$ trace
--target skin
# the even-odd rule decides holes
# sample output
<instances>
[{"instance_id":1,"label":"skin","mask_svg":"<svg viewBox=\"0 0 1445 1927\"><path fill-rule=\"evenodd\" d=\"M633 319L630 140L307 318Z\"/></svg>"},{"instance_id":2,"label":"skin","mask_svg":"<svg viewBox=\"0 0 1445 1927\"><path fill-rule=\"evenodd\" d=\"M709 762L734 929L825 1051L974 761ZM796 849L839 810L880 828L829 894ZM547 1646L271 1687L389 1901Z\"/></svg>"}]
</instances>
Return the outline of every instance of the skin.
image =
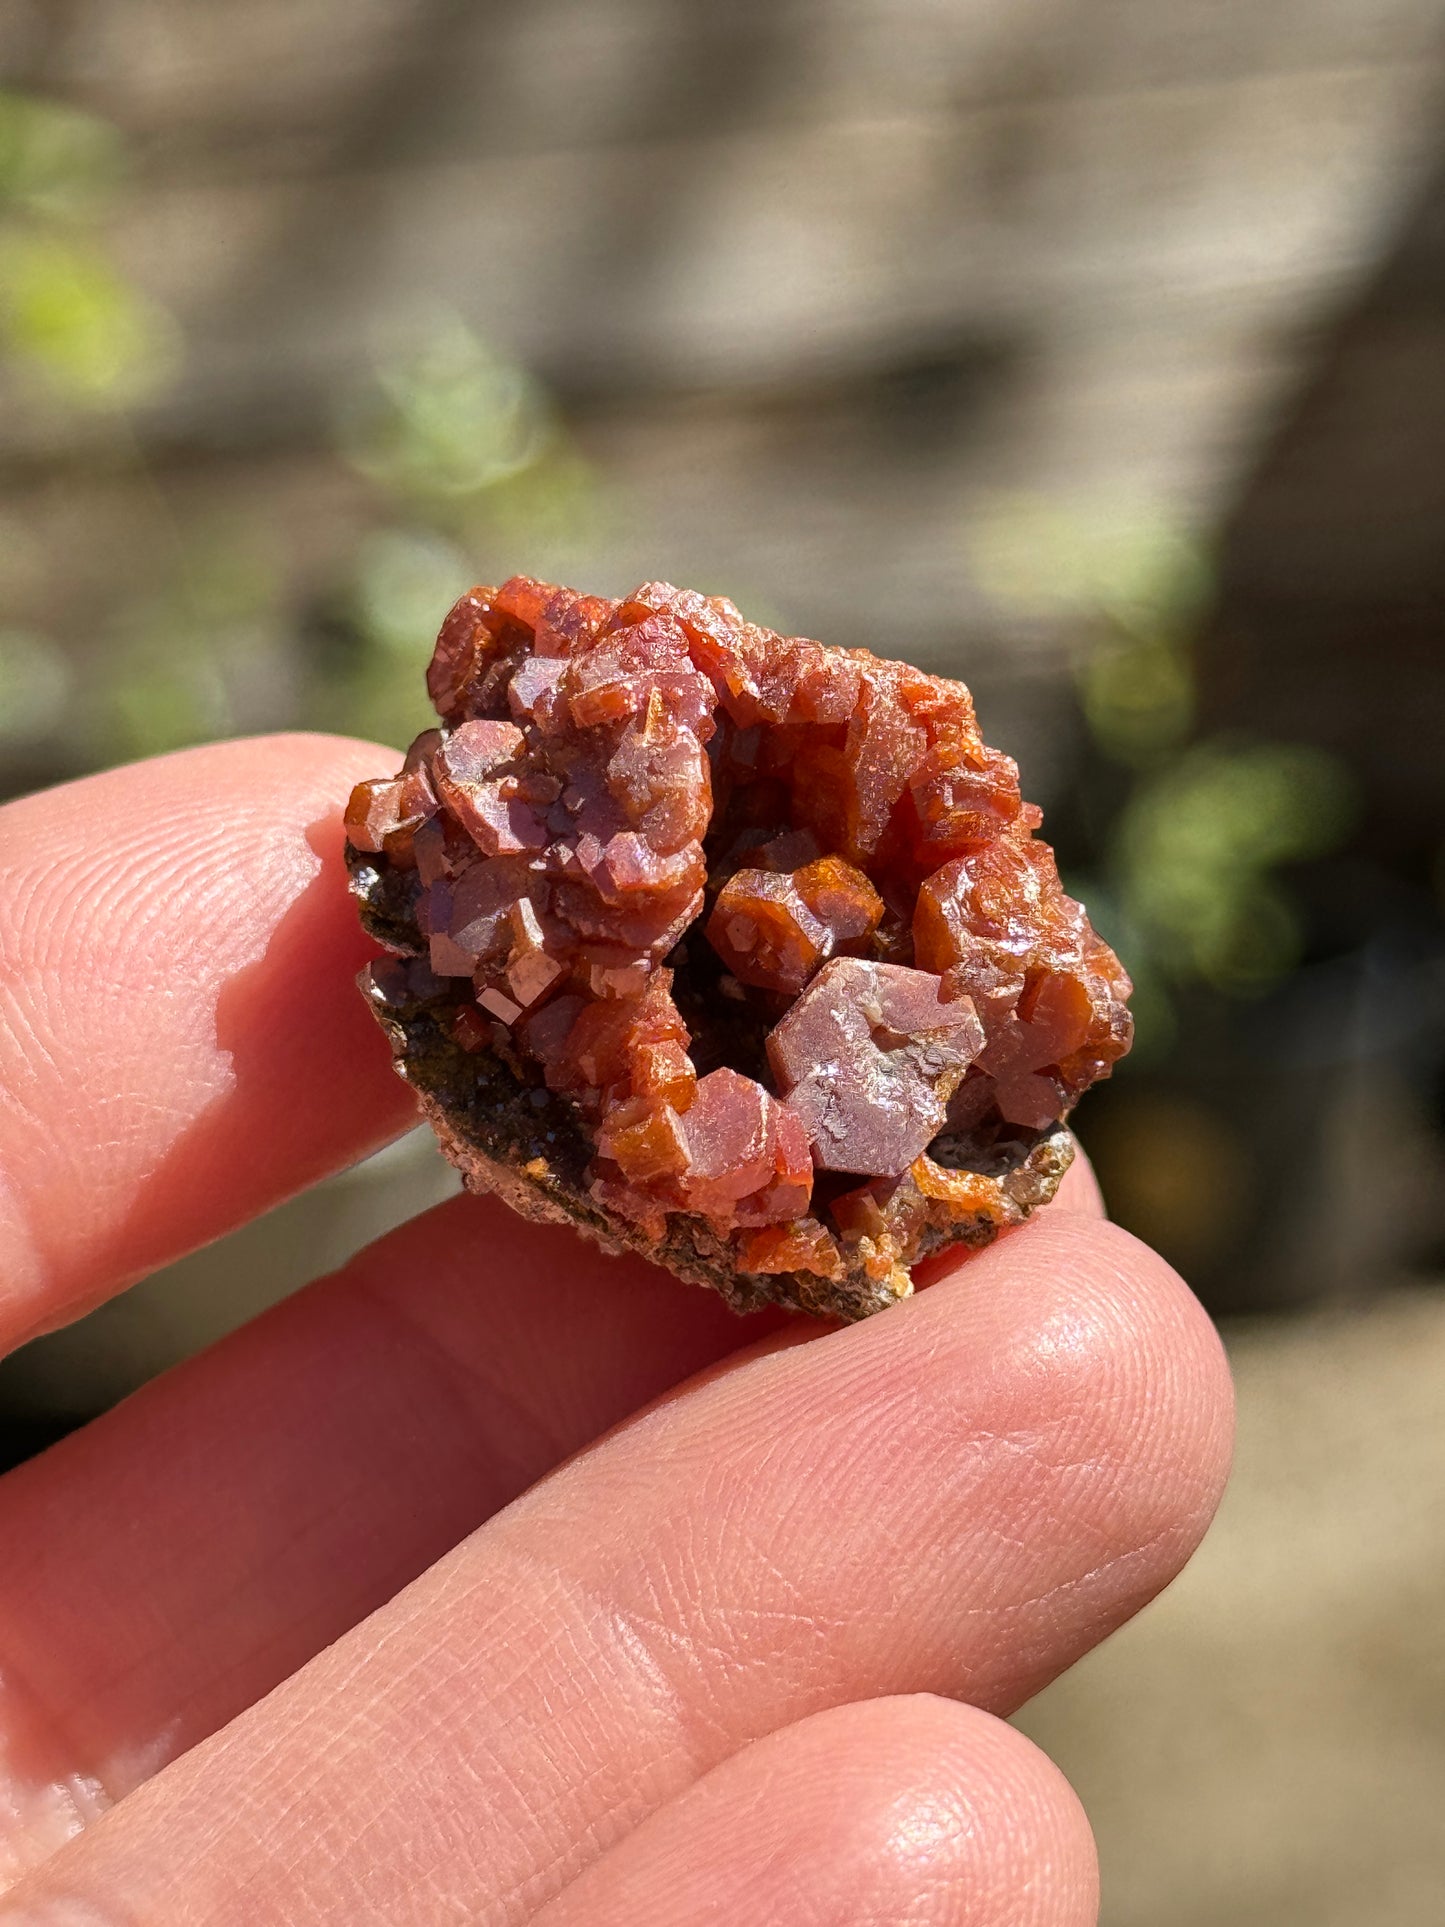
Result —
<instances>
[{"instance_id":1,"label":"skin","mask_svg":"<svg viewBox=\"0 0 1445 1927\"><path fill-rule=\"evenodd\" d=\"M1058 1772L1001 1718L1135 1611L1179 1570L1207 1526L1228 1469L1231 1394L1217 1338L1191 1295L1159 1259L1104 1220L1083 1170L1034 1222L883 1316L838 1332L776 1314L738 1321L711 1295L470 1198L449 1201L0 1482L0 1923L476 1922L491 1927L759 1921L787 1927L1082 1927L1097 1916L1097 1881L1086 1821ZM337 801L394 753L332 738L282 737L208 748L100 776L0 809L0 1344L51 1328L398 1133L413 1113L351 980L368 952L345 891Z\"/></svg>"}]
</instances>

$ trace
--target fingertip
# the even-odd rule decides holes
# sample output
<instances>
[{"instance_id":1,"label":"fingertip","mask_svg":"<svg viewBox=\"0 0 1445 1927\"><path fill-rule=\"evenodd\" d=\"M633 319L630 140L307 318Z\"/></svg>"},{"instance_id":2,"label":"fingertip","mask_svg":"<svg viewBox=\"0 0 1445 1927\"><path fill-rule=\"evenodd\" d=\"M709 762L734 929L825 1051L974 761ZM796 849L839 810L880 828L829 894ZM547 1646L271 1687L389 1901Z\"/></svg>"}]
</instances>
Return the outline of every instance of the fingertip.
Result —
<instances>
[{"instance_id":1,"label":"fingertip","mask_svg":"<svg viewBox=\"0 0 1445 1927\"><path fill-rule=\"evenodd\" d=\"M978 1927L1094 1927L1099 1904L1099 1868L1092 1829L1082 1803L1058 1766L1030 1738L983 1708L935 1695L916 1694L841 1710L859 1715L847 1737L852 1745L870 1744L888 1823L886 1846L896 1864L920 1863L925 1873L940 1822L955 1821L946 1860L936 1871L967 1897L967 1910L949 1916ZM952 1799L938 1801L938 1782L952 1789Z\"/></svg>"},{"instance_id":2,"label":"fingertip","mask_svg":"<svg viewBox=\"0 0 1445 1927\"><path fill-rule=\"evenodd\" d=\"M1075 1350L1107 1372L1120 1403L1143 1414L1156 1414L1156 1429L1169 1432L1195 1460L1215 1503L1227 1472L1233 1420L1233 1389L1229 1363L1216 1326L1190 1287L1169 1262L1133 1234L1108 1220L1074 1216L1039 1221L1011 1255L1019 1274L1050 1308L1042 1338L1051 1359L1063 1364Z\"/></svg>"},{"instance_id":3,"label":"fingertip","mask_svg":"<svg viewBox=\"0 0 1445 1927\"><path fill-rule=\"evenodd\" d=\"M1232 1461L1234 1402L1230 1368L1219 1334L1197 1298L1169 1263L1130 1233L1106 1221L1070 1216L1039 1221L1024 1235L984 1255L973 1289L989 1291L988 1313L1011 1335L1000 1347L1000 1365L1022 1389L1031 1428L1056 1433L1055 1454L1087 1453L1088 1473L1077 1480L1095 1539L1109 1557L1080 1578L1080 1588L1101 1590L1114 1624L1128 1617L1174 1577L1199 1544L1221 1501ZM1078 1610L1060 1589L1060 1614ZM948 1288L967 1290L966 1273ZM1012 1707L1022 1695L1011 1694L1000 1703Z\"/></svg>"},{"instance_id":4,"label":"fingertip","mask_svg":"<svg viewBox=\"0 0 1445 1927\"><path fill-rule=\"evenodd\" d=\"M1025 1736L978 1709L922 1693L853 1703L821 1711L751 1743L654 1813L543 1910L537 1927L609 1927L644 1919L659 1927L697 1927L718 1917L717 1899L727 1895L728 1919L789 1922L790 1927L882 1927L905 1919L919 1927L1091 1927L1097 1915L1098 1871L1092 1835L1078 1799L1053 1764Z\"/></svg>"},{"instance_id":5,"label":"fingertip","mask_svg":"<svg viewBox=\"0 0 1445 1927\"><path fill-rule=\"evenodd\" d=\"M830 1342L839 1348L825 1389L829 1410L863 1414L871 1449L835 1417L815 1477L826 1482L852 1452L887 1492L893 1546L935 1534L942 1494L965 1493L980 1572L1011 1571L1012 1597L999 1581L986 1662L967 1694L994 1711L1009 1712L1172 1581L1198 1544L1216 1509L1230 1468L1232 1399L1227 1362L1211 1322L1176 1272L1137 1239L1102 1220L1044 1213L1018 1233L996 1243L918 1297Z\"/></svg>"},{"instance_id":6,"label":"fingertip","mask_svg":"<svg viewBox=\"0 0 1445 1927\"><path fill-rule=\"evenodd\" d=\"M809 1850L841 1870L848 1886L912 1905L921 1919L966 1922L969 1927L1083 1927L1096 1919L1099 1869L1092 1831L1080 1800L1058 1767L1027 1737L989 1711L938 1695L920 1692L839 1706L800 1722L787 1737L794 1767L806 1768L807 1790L792 1825L809 1833ZM895 1917L874 1904L878 1921Z\"/></svg>"}]
</instances>

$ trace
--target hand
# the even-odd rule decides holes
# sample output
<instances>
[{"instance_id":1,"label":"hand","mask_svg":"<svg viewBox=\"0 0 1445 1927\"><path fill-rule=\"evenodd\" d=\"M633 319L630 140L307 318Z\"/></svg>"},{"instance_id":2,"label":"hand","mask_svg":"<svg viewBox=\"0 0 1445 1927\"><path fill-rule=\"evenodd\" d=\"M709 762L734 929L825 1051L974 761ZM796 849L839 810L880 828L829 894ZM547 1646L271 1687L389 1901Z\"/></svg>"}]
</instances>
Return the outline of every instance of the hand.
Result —
<instances>
[{"instance_id":1,"label":"hand","mask_svg":"<svg viewBox=\"0 0 1445 1927\"><path fill-rule=\"evenodd\" d=\"M899 1308L842 1332L771 1314L739 1323L712 1295L471 1198L447 1202L1 1481L0 1921L114 1923L537 1922L544 1927L909 1923L1078 1927L1096 1912L1093 1848L1073 1794L1004 1715L1129 1616L1181 1567L1216 1506L1228 1455L1228 1377L1209 1322L1165 1265L1102 1218L1085 1172L1037 1220ZM412 1110L351 980L366 954L341 873L338 800L389 753L338 739L289 737L212 747L96 777L0 810L0 1347L56 1325L397 1134Z\"/></svg>"}]
</instances>

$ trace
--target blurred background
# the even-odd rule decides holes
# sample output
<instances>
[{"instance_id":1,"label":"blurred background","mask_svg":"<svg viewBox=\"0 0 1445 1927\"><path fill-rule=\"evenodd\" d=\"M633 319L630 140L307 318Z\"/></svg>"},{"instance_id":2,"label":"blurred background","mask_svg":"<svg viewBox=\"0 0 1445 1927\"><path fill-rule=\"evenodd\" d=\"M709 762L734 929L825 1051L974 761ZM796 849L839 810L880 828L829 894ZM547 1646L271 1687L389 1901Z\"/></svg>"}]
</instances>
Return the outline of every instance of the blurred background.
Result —
<instances>
[{"instance_id":1,"label":"blurred background","mask_svg":"<svg viewBox=\"0 0 1445 1927\"><path fill-rule=\"evenodd\" d=\"M0 12L0 795L213 737L301 725L407 740L423 720L422 671L440 615L465 584L522 570L613 594L653 575L732 595L756 619L965 677L990 738L1018 756L1067 875L1137 976L1138 1049L1082 1117L1114 1214L1175 1261L1221 1319L1242 1386L1241 1467L1218 1530L1176 1589L1022 1716L1077 1782L1099 1831L1111 1927L1436 1927L1445 1891L1445 128L1445 0L472 0L11 0ZM17 1459L452 1187L417 1136L0 1366L0 1448Z\"/></svg>"}]
</instances>

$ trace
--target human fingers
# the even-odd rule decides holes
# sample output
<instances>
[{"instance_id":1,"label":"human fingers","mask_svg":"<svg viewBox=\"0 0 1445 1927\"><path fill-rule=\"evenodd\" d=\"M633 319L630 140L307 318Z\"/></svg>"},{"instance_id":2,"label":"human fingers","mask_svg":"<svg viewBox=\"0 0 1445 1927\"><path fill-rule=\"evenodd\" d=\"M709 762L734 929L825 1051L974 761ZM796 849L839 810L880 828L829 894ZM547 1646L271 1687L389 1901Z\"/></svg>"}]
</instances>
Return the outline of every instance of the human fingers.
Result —
<instances>
[{"instance_id":1,"label":"human fingers","mask_svg":"<svg viewBox=\"0 0 1445 1927\"><path fill-rule=\"evenodd\" d=\"M456 1198L389 1234L341 1269L174 1370L0 1482L0 1536L7 1574L0 1614L0 1889L136 1785L250 1705L395 1593L558 1462L670 1387L784 1321L780 1313L737 1319L714 1293L689 1288L637 1259L612 1259L561 1229L528 1224L491 1199Z\"/></svg>"},{"instance_id":2,"label":"human fingers","mask_svg":"<svg viewBox=\"0 0 1445 1927\"><path fill-rule=\"evenodd\" d=\"M1098 1876L1092 1836L1077 1798L1053 1764L1018 1732L989 1714L936 1697L920 1695L850 1704L813 1715L750 1744L650 1815L536 1916L531 1927L703 1927L725 1921L792 1927L1091 1927L1097 1918Z\"/></svg>"},{"instance_id":3,"label":"human fingers","mask_svg":"<svg viewBox=\"0 0 1445 1927\"><path fill-rule=\"evenodd\" d=\"M811 1344L765 1348L681 1391L567 1463L271 1696L145 1785L15 1890L9 1919L69 1905L163 1920L397 1920L415 1895L495 1927L520 1921L656 1808L748 1741L834 1704L897 1693L946 1692L998 1712L1018 1704L1135 1610L1183 1564L1216 1505L1228 1461L1228 1377L1214 1333L1179 1280L1124 1232L1082 1219L1044 1219L910 1302Z\"/></svg>"},{"instance_id":4,"label":"human fingers","mask_svg":"<svg viewBox=\"0 0 1445 1927\"><path fill-rule=\"evenodd\" d=\"M787 1321L774 1312L739 1322L713 1294L682 1287L651 1265L609 1258L564 1231L528 1224L489 1199L456 1199L381 1240L344 1267L0 1481L0 1529L9 1580L0 1630L0 1886L54 1848L83 1818L103 1809L270 1690L565 1457L668 1388ZM1087 1211L1096 1195L1086 1182L1078 1200Z\"/></svg>"},{"instance_id":5,"label":"human fingers","mask_svg":"<svg viewBox=\"0 0 1445 1927\"><path fill-rule=\"evenodd\" d=\"M220 1233L400 1132L415 1113L352 981L369 951L346 893L340 809L350 785L384 761L388 752L340 738L294 735L219 744L104 773L0 808L0 1351L79 1312L151 1268Z\"/></svg>"},{"instance_id":6,"label":"human fingers","mask_svg":"<svg viewBox=\"0 0 1445 1927\"><path fill-rule=\"evenodd\" d=\"M566 1456L660 1393L786 1321L774 1312L739 1322L713 1294L684 1288L652 1266L605 1256L560 1230L528 1224L490 1200L458 1198L389 1235L353 1261L0 1481L0 1529L9 1579L0 1649L0 1886L66 1839L82 1817L100 1811L270 1690Z\"/></svg>"}]
</instances>

